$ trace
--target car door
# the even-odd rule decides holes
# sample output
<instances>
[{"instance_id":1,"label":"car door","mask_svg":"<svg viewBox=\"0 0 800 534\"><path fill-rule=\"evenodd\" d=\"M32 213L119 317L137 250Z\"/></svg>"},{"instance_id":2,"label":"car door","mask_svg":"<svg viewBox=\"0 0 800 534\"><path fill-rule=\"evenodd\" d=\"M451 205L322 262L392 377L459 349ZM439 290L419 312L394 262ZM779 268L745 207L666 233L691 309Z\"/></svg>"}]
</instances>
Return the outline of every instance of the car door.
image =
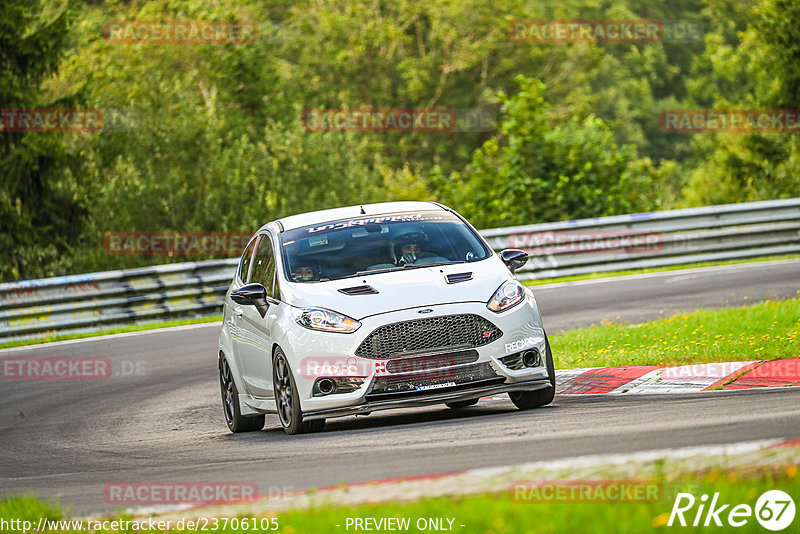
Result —
<instances>
[{"instance_id":1,"label":"car door","mask_svg":"<svg viewBox=\"0 0 800 534\"><path fill-rule=\"evenodd\" d=\"M240 376L243 368L241 361L240 353L242 345L249 337L249 333L241 328L245 322L242 318L243 312L243 306L233 301L227 296L224 317L231 337L232 351L231 357L235 360L237 369L240 369ZM259 236L254 236L248 244L243 254L238 267L237 274L230 288L229 292L235 290L248 283L252 262ZM244 393L250 391L241 391Z\"/></svg>"},{"instance_id":2,"label":"car door","mask_svg":"<svg viewBox=\"0 0 800 534\"><path fill-rule=\"evenodd\" d=\"M263 318L256 306L242 306L234 303L234 313L240 334L238 341L238 355L241 366L242 376L249 393L255 397L273 398L272 375L272 329L277 318L277 310L280 302L273 298L275 282L275 259L272 240L268 232L259 236L252 262L248 283L259 283L265 286L269 305Z\"/></svg>"}]
</instances>

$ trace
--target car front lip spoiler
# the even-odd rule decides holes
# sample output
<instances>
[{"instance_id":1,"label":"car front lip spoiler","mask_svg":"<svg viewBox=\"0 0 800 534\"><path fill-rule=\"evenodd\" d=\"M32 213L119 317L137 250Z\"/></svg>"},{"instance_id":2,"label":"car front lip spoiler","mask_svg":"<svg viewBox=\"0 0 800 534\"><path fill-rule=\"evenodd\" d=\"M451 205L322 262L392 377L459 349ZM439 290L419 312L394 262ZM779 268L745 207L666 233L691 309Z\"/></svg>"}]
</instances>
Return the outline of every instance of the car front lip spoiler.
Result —
<instances>
[{"instance_id":1,"label":"car front lip spoiler","mask_svg":"<svg viewBox=\"0 0 800 534\"><path fill-rule=\"evenodd\" d=\"M548 379L540 379L540 380L509 384L496 385L409 398L375 401L355 405L303 413L303 420L311 420L361 414L362 413L389 409L414 407L473 399L481 397L516 391L532 391L553 387Z\"/></svg>"}]
</instances>

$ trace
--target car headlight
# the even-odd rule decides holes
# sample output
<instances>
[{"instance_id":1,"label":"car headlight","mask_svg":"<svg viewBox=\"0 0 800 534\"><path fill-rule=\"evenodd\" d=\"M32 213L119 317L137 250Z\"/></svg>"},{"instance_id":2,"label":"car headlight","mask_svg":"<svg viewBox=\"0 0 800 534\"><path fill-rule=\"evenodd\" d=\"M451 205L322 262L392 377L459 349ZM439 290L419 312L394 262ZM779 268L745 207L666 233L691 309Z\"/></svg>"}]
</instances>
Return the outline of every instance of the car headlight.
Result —
<instances>
[{"instance_id":1,"label":"car headlight","mask_svg":"<svg viewBox=\"0 0 800 534\"><path fill-rule=\"evenodd\" d=\"M310 329L330 332L347 333L351 333L356 331L361 326L360 322L340 313L322 308L311 307L303 310L297 321L300 325Z\"/></svg>"},{"instance_id":2,"label":"car headlight","mask_svg":"<svg viewBox=\"0 0 800 534\"><path fill-rule=\"evenodd\" d=\"M501 312L510 308L518 304L524 300L526 292L524 286L516 280L510 280L503 283L496 291L487 305L489 309L495 312Z\"/></svg>"}]
</instances>

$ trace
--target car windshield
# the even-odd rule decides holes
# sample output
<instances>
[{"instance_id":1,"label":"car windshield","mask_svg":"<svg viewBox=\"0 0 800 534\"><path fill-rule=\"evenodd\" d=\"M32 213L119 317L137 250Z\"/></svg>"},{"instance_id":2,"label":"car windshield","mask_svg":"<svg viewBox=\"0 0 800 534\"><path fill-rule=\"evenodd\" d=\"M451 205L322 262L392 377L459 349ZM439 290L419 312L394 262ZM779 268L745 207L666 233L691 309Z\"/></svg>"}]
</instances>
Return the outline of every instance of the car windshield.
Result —
<instances>
[{"instance_id":1,"label":"car windshield","mask_svg":"<svg viewBox=\"0 0 800 534\"><path fill-rule=\"evenodd\" d=\"M491 253L474 232L455 215L446 211L422 211L342 220L285 231L281 236L284 266L289 280L295 282L318 282L376 273L446 264L473 262L486 259Z\"/></svg>"}]
</instances>

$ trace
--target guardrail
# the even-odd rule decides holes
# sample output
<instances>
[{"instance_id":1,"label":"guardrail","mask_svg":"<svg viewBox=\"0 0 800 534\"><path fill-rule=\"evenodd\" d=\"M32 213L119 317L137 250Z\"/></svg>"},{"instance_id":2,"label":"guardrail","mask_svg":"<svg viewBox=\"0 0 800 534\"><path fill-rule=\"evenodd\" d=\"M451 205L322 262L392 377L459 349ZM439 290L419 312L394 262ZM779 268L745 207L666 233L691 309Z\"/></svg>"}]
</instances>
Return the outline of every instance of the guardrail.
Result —
<instances>
[{"instance_id":1,"label":"guardrail","mask_svg":"<svg viewBox=\"0 0 800 534\"><path fill-rule=\"evenodd\" d=\"M492 229L480 231L494 249L521 248L530 252L531 260L517 275L523 280L731 259L739 259L800 253L800 198L725 205ZM232 278L237 258L172 264L145 268L95 273L0 284L0 343L19 340L96 331L117 326L164 320L219 315L222 298Z\"/></svg>"},{"instance_id":2,"label":"guardrail","mask_svg":"<svg viewBox=\"0 0 800 534\"><path fill-rule=\"evenodd\" d=\"M232 279L237 259L226 259L172 264L143 268L94 273L0 284L0 343L28 339L50 337L55 335L84 333L126 325L169 319L184 319L219 314L222 299Z\"/></svg>"},{"instance_id":3,"label":"guardrail","mask_svg":"<svg viewBox=\"0 0 800 534\"><path fill-rule=\"evenodd\" d=\"M531 259L519 273L519 279L550 278L600 272L667 266L691 263L800 253L800 198L734 204L549 223L485 230L481 232L495 250L506 248L523 248L531 254Z\"/></svg>"}]
</instances>

